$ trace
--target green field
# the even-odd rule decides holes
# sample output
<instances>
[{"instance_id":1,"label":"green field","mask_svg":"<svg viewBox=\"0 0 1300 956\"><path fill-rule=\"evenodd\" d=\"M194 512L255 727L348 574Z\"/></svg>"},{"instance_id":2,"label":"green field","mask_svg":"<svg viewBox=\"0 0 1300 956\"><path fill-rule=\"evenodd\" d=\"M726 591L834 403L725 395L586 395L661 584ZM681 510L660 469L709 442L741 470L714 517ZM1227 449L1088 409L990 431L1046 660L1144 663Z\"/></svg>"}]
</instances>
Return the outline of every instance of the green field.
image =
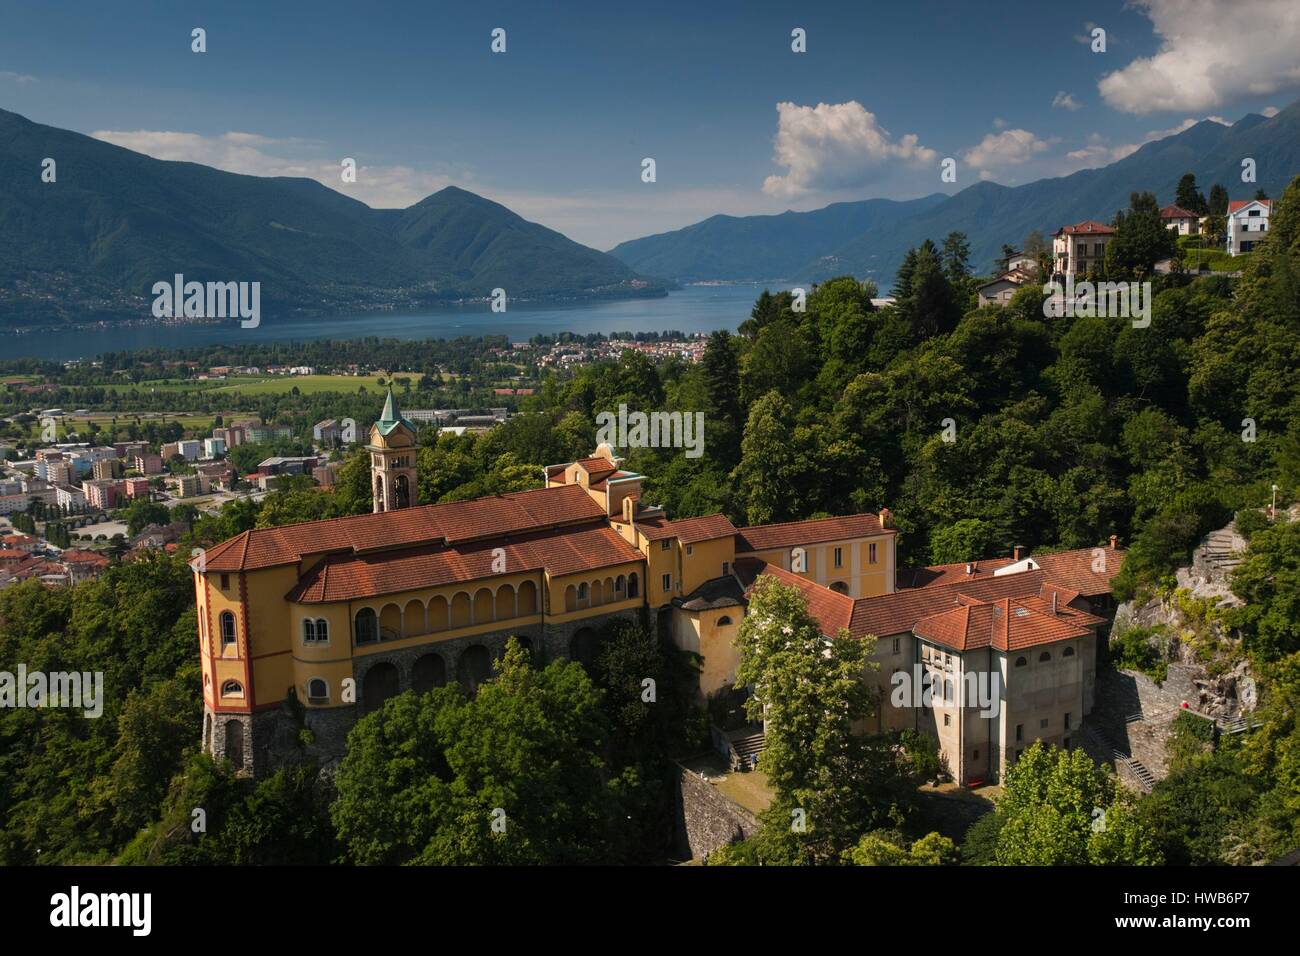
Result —
<instances>
[{"instance_id":1,"label":"green field","mask_svg":"<svg viewBox=\"0 0 1300 956\"><path fill-rule=\"evenodd\" d=\"M206 433L211 427L216 414L190 415L163 414L152 412L135 412L123 411L114 413L96 413L83 417L65 416L59 419L58 435L60 440L64 438L69 428L78 431L85 428L89 422L95 422L104 430L111 428L114 418L119 426L139 420L140 424L155 422L162 424L173 422L179 423L182 428ZM27 434L29 438L39 437L41 427L38 421L29 428ZM228 418L239 413L225 413Z\"/></svg>"},{"instance_id":2,"label":"green field","mask_svg":"<svg viewBox=\"0 0 1300 956\"><path fill-rule=\"evenodd\" d=\"M203 381L176 378L143 381L138 383L108 385L107 389L119 394L136 391L143 394L156 393L167 393L179 395L201 391L228 394L274 395L290 393L296 387L300 394L308 395L332 392L355 392L363 385L371 392L383 389L378 380L386 376L368 375L362 376L340 375L310 375L306 376L265 376L231 377L223 380Z\"/></svg>"},{"instance_id":3,"label":"green field","mask_svg":"<svg viewBox=\"0 0 1300 956\"><path fill-rule=\"evenodd\" d=\"M1188 236L1179 238L1178 243L1183 252L1186 270L1194 273L1202 266L1208 267L1211 271L1232 272L1240 271L1250 259L1252 253L1244 253L1234 257L1221 249L1199 249L1200 237Z\"/></svg>"},{"instance_id":4,"label":"green field","mask_svg":"<svg viewBox=\"0 0 1300 956\"><path fill-rule=\"evenodd\" d=\"M382 389L379 380L385 376L317 375L303 376L285 376L229 378L222 382L197 384L209 384L217 393L264 394L288 394L296 387L300 393L308 395L331 392L355 392L363 385L372 392Z\"/></svg>"}]
</instances>

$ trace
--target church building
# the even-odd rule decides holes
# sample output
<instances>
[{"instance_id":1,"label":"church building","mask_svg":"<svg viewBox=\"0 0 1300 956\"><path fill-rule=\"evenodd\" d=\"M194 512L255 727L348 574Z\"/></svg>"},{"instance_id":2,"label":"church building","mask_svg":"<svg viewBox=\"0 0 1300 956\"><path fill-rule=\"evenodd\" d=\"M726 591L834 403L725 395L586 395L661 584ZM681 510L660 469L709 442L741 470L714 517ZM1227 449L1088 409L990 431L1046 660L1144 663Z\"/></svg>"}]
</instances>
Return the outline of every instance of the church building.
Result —
<instances>
[{"instance_id":1,"label":"church building","mask_svg":"<svg viewBox=\"0 0 1300 956\"><path fill-rule=\"evenodd\" d=\"M545 467L537 489L451 503L417 505L416 427L402 416L391 390L367 440L374 500L371 514L248 531L213 547L194 563L204 703L202 748L251 775L269 773L300 746L301 728L311 730L311 750L322 758L340 757L353 722L395 694L458 682L469 694L491 676L491 662L515 636L540 664L562 657L591 663L602 625L614 618L642 619L699 659L699 695L704 700L734 691L735 643L750 588L764 575L801 588L825 634L874 635L882 704L874 730L917 727L934 733L956 780L990 780L1034 738L1069 745L1069 729L1091 709L1097 632L1109 608L1110 580L1123 560L1113 538L1108 547L905 572L896 567L896 531L889 511L743 528L720 515L675 520L642 499L642 476L625 469L614 448L602 444L589 458ZM946 692L972 669L1001 674L1005 704L993 718ZM894 674L928 672L941 692L928 706L895 706L889 699Z\"/></svg>"}]
</instances>

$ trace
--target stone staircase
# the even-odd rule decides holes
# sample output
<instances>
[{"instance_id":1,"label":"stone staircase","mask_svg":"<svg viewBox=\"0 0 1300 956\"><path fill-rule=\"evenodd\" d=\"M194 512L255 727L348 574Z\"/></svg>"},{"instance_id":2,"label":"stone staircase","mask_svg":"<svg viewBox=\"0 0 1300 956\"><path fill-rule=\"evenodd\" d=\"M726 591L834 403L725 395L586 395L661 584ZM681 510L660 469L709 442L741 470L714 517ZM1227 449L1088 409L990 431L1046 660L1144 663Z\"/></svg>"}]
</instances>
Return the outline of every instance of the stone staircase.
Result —
<instances>
[{"instance_id":1,"label":"stone staircase","mask_svg":"<svg viewBox=\"0 0 1300 956\"><path fill-rule=\"evenodd\" d=\"M1207 536L1202 552L1205 564L1212 570L1226 573L1243 562L1239 550L1241 543L1233 530L1224 528L1213 531Z\"/></svg>"},{"instance_id":2,"label":"stone staircase","mask_svg":"<svg viewBox=\"0 0 1300 956\"><path fill-rule=\"evenodd\" d=\"M1086 721L1081 725L1085 735L1089 737L1095 748L1105 753L1116 765L1117 770L1122 767L1127 769L1144 793L1150 793L1156 782L1156 778L1142 762L1121 748L1105 730ZM1136 720L1142 720L1141 715L1137 715ZM1135 722L1132 717L1128 722Z\"/></svg>"},{"instance_id":3,"label":"stone staircase","mask_svg":"<svg viewBox=\"0 0 1300 956\"><path fill-rule=\"evenodd\" d=\"M762 726L750 726L728 732L719 732L715 734L715 742L721 745L718 748L727 759L730 767L734 771L745 771L754 767L765 748L765 733Z\"/></svg>"},{"instance_id":4,"label":"stone staircase","mask_svg":"<svg viewBox=\"0 0 1300 956\"><path fill-rule=\"evenodd\" d=\"M1222 734L1241 734L1259 728L1263 723L1251 715L1228 718L1219 718L1216 722Z\"/></svg>"}]
</instances>

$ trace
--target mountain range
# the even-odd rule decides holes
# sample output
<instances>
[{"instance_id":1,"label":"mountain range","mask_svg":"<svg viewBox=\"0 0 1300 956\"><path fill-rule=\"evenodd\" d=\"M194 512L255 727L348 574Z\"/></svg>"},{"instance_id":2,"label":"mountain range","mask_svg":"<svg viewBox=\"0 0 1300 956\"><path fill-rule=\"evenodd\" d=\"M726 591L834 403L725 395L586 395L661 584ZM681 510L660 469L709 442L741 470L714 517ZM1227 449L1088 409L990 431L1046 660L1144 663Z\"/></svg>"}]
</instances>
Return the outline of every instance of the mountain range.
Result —
<instances>
[{"instance_id":1,"label":"mountain range","mask_svg":"<svg viewBox=\"0 0 1300 956\"><path fill-rule=\"evenodd\" d=\"M38 324L67 319L150 315L153 284L181 272L188 281L261 281L262 307L324 313L484 297L503 287L509 299L558 299L662 295L665 283L642 277L619 260L524 219L498 203L450 186L405 209L374 209L307 178L241 176L192 163L162 161L80 134L39 124L0 109L0 324ZM45 158L55 160L53 183L41 180Z\"/></svg>"},{"instance_id":2,"label":"mountain range","mask_svg":"<svg viewBox=\"0 0 1300 956\"><path fill-rule=\"evenodd\" d=\"M844 273L873 279L886 291L907 250L930 238L939 243L951 230L967 233L975 272L987 272L1004 244L1018 247L1033 229L1047 236L1061 226L1087 219L1109 222L1134 191L1153 191L1162 205L1172 202L1179 178L1192 171L1206 196L1212 183L1223 183L1232 199L1252 198L1259 187L1275 198L1300 170L1300 104L1299 100L1269 119L1252 113L1230 126L1207 120L1146 145L1110 165L1013 187L982 181L949 196L938 194L908 201L877 199L835 204L815 211L744 217L715 216L685 228L625 242L609 252L635 270L678 280L766 280L815 281ZM1257 183L1242 183L1242 159L1255 159Z\"/></svg>"}]
</instances>

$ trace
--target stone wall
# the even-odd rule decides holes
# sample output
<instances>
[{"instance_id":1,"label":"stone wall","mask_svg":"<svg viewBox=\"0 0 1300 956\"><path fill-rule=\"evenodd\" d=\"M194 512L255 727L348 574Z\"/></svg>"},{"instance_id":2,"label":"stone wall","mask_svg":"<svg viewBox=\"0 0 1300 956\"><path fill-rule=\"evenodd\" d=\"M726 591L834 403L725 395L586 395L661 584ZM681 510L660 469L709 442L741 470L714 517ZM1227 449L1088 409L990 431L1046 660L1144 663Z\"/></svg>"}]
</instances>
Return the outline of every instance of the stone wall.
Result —
<instances>
[{"instance_id":1,"label":"stone wall","mask_svg":"<svg viewBox=\"0 0 1300 956\"><path fill-rule=\"evenodd\" d=\"M675 839L678 851L684 858L700 859L715 850L751 836L756 832L759 823L753 814L729 800L699 774L678 764L678 777Z\"/></svg>"},{"instance_id":2,"label":"stone wall","mask_svg":"<svg viewBox=\"0 0 1300 956\"><path fill-rule=\"evenodd\" d=\"M205 707L202 747L216 760L233 759L239 772L259 777L299 760L310 758L327 768L346 754L346 740L359 715L366 711L365 676L379 664L390 664L398 671L397 694L412 689L414 663L429 655L441 657L448 685L462 678L461 667L464 656L472 647L484 647L493 661L503 654L510 636L528 639L536 667L556 659L569 659L572 637L583 628L598 630L611 620L622 618L636 621L641 612L636 608L558 624L541 623L451 639L431 641L416 646L383 650L352 659L357 703L338 706L296 708L290 705L254 714L215 714ZM238 730L227 731L226 724L236 725ZM310 743L301 732L310 730Z\"/></svg>"}]
</instances>

